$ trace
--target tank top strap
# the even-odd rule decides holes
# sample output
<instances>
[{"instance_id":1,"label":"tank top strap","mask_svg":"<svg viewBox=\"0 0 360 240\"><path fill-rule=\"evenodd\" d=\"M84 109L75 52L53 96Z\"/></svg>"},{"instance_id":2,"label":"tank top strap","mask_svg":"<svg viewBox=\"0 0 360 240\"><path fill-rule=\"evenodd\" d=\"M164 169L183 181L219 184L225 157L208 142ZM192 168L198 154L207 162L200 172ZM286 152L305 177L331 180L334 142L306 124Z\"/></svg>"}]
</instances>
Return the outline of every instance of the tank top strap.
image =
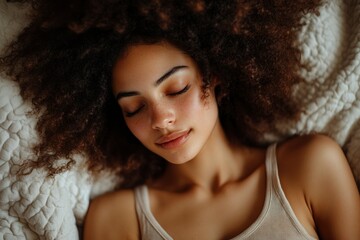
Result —
<instances>
[{"instance_id":1,"label":"tank top strap","mask_svg":"<svg viewBox=\"0 0 360 240\"><path fill-rule=\"evenodd\" d=\"M276 178L277 171L276 148L277 144L275 143L273 143L267 148L266 155L265 163L266 167L267 183L267 193L272 192L274 191L273 186L274 186L274 182Z\"/></svg>"},{"instance_id":2,"label":"tank top strap","mask_svg":"<svg viewBox=\"0 0 360 240\"><path fill-rule=\"evenodd\" d=\"M309 235L296 216L282 188L279 175L277 158L276 151L277 144L275 143L270 145L268 149L267 154L266 164L270 166L267 167L268 180L272 181L271 182L271 190L274 194L280 203L282 207L288 216L291 223L296 228L299 233L307 239L316 239Z\"/></svg>"},{"instance_id":3,"label":"tank top strap","mask_svg":"<svg viewBox=\"0 0 360 240\"><path fill-rule=\"evenodd\" d=\"M169 234L162 228L153 215L151 211L149 197L148 189L146 185L142 185L134 188L135 200L135 206L138 219L140 228L141 235L143 240L156 240L161 239L168 240L172 240Z\"/></svg>"}]
</instances>

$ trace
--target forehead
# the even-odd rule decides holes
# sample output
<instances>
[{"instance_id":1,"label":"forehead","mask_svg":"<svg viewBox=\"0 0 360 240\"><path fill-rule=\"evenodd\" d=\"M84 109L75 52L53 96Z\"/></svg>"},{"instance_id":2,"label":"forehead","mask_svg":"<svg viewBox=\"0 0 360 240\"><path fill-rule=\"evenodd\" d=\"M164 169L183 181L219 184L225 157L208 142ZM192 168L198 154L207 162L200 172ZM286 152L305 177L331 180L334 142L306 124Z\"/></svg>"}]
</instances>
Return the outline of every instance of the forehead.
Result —
<instances>
[{"instance_id":1,"label":"forehead","mask_svg":"<svg viewBox=\"0 0 360 240\"><path fill-rule=\"evenodd\" d=\"M131 85L138 83L154 82L170 69L176 66L187 66L192 70L197 70L196 65L192 58L187 55L177 48L167 43L156 43L158 44L145 45L147 44L140 45L136 45L129 47L125 54L116 61L113 71L113 88L115 89L131 87Z\"/></svg>"}]
</instances>

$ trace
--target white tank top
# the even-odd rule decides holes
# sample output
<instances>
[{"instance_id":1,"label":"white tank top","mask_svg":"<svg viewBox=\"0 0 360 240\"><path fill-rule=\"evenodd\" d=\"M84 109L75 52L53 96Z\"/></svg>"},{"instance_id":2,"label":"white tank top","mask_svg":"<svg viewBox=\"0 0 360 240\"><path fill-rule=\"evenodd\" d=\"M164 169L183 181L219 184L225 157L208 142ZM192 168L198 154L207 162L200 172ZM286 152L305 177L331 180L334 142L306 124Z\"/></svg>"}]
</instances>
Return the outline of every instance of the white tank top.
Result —
<instances>
[{"instance_id":1,"label":"white tank top","mask_svg":"<svg viewBox=\"0 0 360 240\"><path fill-rule=\"evenodd\" d=\"M274 144L267 149L266 158L266 168L267 182L265 202L262 210L256 221L252 223L249 227L231 240L254 239L268 239L305 240L303 239L311 240L316 239L308 234L296 217L283 191L279 180L276 155L276 145ZM142 185L134 189L135 193L136 210L138 218L142 240L171 240L173 239L161 226L157 221L151 212L147 187L146 185Z\"/></svg>"}]
</instances>

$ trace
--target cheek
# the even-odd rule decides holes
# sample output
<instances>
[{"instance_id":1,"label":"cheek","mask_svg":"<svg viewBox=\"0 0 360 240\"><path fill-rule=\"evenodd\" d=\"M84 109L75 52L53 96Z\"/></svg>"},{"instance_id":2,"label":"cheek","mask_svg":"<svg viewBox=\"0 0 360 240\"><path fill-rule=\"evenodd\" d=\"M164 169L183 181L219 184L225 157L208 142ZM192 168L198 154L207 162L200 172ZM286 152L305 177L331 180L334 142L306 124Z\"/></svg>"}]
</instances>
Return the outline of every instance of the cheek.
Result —
<instances>
[{"instance_id":1,"label":"cheek","mask_svg":"<svg viewBox=\"0 0 360 240\"><path fill-rule=\"evenodd\" d=\"M141 141L143 141L148 134L147 129L148 129L147 126L146 119L142 119L140 118L138 119L129 119L125 120L126 123L129 129L133 134L135 137Z\"/></svg>"},{"instance_id":2,"label":"cheek","mask_svg":"<svg viewBox=\"0 0 360 240\"><path fill-rule=\"evenodd\" d=\"M197 88L196 90L190 93L187 98L182 99L180 103L179 104L179 111L177 114L178 116L191 117L195 117L194 113L195 114L202 108L200 91Z\"/></svg>"},{"instance_id":3,"label":"cheek","mask_svg":"<svg viewBox=\"0 0 360 240\"><path fill-rule=\"evenodd\" d=\"M203 98L203 93L201 89L197 89L199 90L197 91L188 98L185 99L180 105L181 116L192 119L206 118L207 115L208 117L209 111L213 111L217 107L215 102L214 104L214 101L213 96L209 96L205 98Z\"/></svg>"}]
</instances>

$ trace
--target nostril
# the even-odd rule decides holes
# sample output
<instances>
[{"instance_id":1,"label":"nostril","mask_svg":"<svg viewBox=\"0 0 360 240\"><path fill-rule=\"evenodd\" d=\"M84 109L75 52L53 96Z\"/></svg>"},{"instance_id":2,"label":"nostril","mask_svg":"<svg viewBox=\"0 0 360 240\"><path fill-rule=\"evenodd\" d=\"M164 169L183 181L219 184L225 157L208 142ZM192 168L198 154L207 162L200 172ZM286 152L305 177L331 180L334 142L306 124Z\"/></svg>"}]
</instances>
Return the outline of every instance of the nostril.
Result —
<instances>
[{"instance_id":1,"label":"nostril","mask_svg":"<svg viewBox=\"0 0 360 240\"><path fill-rule=\"evenodd\" d=\"M154 106L152 106L151 118L153 127L155 129L161 129L168 128L170 124L171 125L175 123L175 114L172 108L168 108L170 107L163 105L165 104L157 104Z\"/></svg>"},{"instance_id":2,"label":"nostril","mask_svg":"<svg viewBox=\"0 0 360 240\"><path fill-rule=\"evenodd\" d=\"M155 120L153 123L153 128L156 129L164 129L169 127L169 126L174 124L175 123L175 119L171 118L166 118L159 120Z\"/></svg>"}]
</instances>

